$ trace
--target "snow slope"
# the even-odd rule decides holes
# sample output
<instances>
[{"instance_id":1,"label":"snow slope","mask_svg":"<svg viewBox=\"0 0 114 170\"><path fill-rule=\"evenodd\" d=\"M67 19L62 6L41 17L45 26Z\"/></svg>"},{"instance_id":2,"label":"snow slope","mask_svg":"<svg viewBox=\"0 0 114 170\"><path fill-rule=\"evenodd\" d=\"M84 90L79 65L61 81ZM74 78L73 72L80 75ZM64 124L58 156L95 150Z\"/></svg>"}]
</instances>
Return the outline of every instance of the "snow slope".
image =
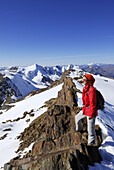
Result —
<instances>
[{"instance_id":1,"label":"snow slope","mask_svg":"<svg viewBox=\"0 0 114 170\"><path fill-rule=\"evenodd\" d=\"M39 108L46 103L44 102L52 98L56 98L58 93L58 91L60 91L62 87L62 85L63 84L59 85L58 86L46 91L39 94L33 96L22 101L15 103L15 106L10 109L11 110L5 111L4 112L4 113L0 115L0 137L7 133L8 133L7 137L3 140L0 140L0 167L3 167L4 163L8 162L9 160L18 155L14 152L18 149L19 145L19 141L16 137L27 127L28 127L31 122L37 117L39 116L47 110L47 108L42 108L44 109ZM30 112L33 108L35 116L34 117L30 117L27 115L25 119L22 119L17 122L8 122L4 124L5 123L1 123L4 122L7 120L13 120L19 117L22 117L24 112L26 111ZM4 131L2 131L9 128L11 128L11 130L10 132ZM26 121L29 117L30 121L27 123ZM2 153L4 154L1 154Z\"/></svg>"},{"instance_id":2,"label":"snow slope","mask_svg":"<svg viewBox=\"0 0 114 170\"><path fill-rule=\"evenodd\" d=\"M39 108L48 100L57 97L57 95L58 91L62 88L62 84L60 85L55 87L51 89L33 96L25 98L25 100L15 103L14 108L13 106L10 110L6 111L5 110L3 114L0 114L0 137L1 137L7 133L7 137L3 140L0 140L0 167L3 167L4 163L8 162L11 158L19 155L14 152L18 149L19 145L19 141L17 137L25 128L29 126L29 125L35 118L39 116L47 110L47 108ZM106 102L105 103L105 108L104 112L100 111L99 112L96 122L101 128L102 131L103 141L102 145L99 149L103 158L103 160L100 164L96 163L94 167L89 167L90 170L93 169L114 169L114 134L113 135L114 127L114 97L113 93L114 85L114 80L107 78L99 76L94 76L96 81L95 82L95 87L102 92ZM25 119L20 119L20 120L16 122L12 122L2 123L7 121L8 120L13 120L19 117L22 117L24 112L26 111L30 112L33 108L35 116L30 118L28 114ZM73 78L76 77L80 77L81 73L83 76L84 72L83 74L80 69L76 67L74 72L72 72L68 75ZM74 79L73 80L76 85L76 87L82 91L83 87L84 86ZM78 93L78 105L82 107L82 97L81 93ZM25 76L25 72L26 72L26 76L33 78L29 68L27 72L24 67L23 71ZM64 69L62 70L66 69L64 66L60 68L57 67L51 70L50 76L54 75L56 74L52 74L53 70L60 69L58 70ZM32 147L32 143L31 146L25 150L22 154L24 154L24 152L28 152ZM9 128L12 130L10 131L4 131L4 130ZM30 121L26 122L27 119L30 119ZM34 74L36 74L35 71ZM31 69L32 71L32 66ZM22 70L21 73L22 75Z\"/></svg>"}]
</instances>

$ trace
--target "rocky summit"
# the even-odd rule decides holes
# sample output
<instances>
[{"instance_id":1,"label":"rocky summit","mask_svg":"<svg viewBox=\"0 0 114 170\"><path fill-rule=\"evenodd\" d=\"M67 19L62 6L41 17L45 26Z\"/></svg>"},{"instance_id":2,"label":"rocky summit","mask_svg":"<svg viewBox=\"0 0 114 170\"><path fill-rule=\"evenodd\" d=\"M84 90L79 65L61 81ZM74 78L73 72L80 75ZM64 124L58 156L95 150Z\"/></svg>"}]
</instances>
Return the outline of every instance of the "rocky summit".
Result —
<instances>
[{"instance_id":1,"label":"rocky summit","mask_svg":"<svg viewBox=\"0 0 114 170\"><path fill-rule=\"evenodd\" d=\"M58 97L50 100L46 102L44 107L48 107L48 110L40 116L35 119L29 126L29 127L24 130L18 138L19 138L21 142L19 147L17 151L19 153L32 144L30 143L34 143L32 149L26 154L22 157L17 157L11 160L6 164L4 166L4 170L35 170L75 170L88 169L88 165L94 166L95 161L99 163L102 159L98 149L102 141L101 134L99 126L96 126L96 146L87 146L87 124L86 119L83 119L83 130L80 132L76 132L75 128L75 115L82 109L78 107L76 99L77 97L77 90L74 83L73 84L72 78L64 76L63 79L63 84L62 89L58 93Z\"/></svg>"}]
</instances>

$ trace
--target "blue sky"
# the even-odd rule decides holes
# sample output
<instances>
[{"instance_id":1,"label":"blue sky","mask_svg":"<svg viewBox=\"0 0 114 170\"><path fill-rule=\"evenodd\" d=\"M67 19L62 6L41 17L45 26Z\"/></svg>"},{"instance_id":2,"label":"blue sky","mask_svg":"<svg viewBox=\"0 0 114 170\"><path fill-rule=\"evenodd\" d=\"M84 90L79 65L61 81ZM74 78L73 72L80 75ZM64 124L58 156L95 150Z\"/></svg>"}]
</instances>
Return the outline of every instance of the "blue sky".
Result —
<instances>
[{"instance_id":1,"label":"blue sky","mask_svg":"<svg viewBox=\"0 0 114 170\"><path fill-rule=\"evenodd\" d=\"M87 64L92 62L99 63L108 63L114 64L114 0L0 0L0 61L0 66L4 66L21 65L21 66L34 64L35 63L43 65L71 64Z\"/></svg>"}]
</instances>

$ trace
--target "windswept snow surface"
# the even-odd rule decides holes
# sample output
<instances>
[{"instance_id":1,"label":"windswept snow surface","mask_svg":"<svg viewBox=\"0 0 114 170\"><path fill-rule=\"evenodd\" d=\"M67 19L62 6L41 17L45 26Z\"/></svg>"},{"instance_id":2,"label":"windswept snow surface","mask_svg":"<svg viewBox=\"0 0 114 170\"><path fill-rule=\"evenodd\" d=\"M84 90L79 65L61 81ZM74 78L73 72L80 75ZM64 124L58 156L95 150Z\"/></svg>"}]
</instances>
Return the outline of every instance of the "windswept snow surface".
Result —
<instances>
[{"instance_id":1,"label":"windswept snow surface","mask_svg":"<svg viewBox=\"0 0 114 170\"><path fill-rule=\"evenodd\" d=\"M7 133L7 137L3 140L0 140L0 167L4 167L2 166L9 161L14 157L19 155L14 152L18 149L20 141L16 138L18 137L21 132L23 132L24 129L29 126L29 125L35 118L39 116L47 110L47 108L41 108L43 109L39 108L44 105L44 103L52 98L56 98L58 94L58 91L60 91L62 87L62 84L59 85L44 92L37 94L14 104L16 105L9 110L0 115L0 137L1 137ZM30 112L33 108L35 116L30 118L28 114L25 119L20 119L20 120L16 122L13 122L1 123L4 122L7 120L13 120L19 117L22 117L24 112L26 111ZM9 128L12 130L10 131L5 131L3 130L7 129ZM26 120L29 119L31 120L27 123ZM29 148L26 150L28 150Z\"/></svg>"}]
</instances>

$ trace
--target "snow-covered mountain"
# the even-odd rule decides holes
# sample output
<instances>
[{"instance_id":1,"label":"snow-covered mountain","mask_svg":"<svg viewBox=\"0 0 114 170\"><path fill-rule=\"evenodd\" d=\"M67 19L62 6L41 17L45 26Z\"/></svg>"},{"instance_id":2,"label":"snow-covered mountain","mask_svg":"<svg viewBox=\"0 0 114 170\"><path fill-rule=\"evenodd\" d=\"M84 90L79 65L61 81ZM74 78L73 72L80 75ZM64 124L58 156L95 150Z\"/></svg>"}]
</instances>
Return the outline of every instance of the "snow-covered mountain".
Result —
<instances>
[{"instance_id":1,"label":"snow-covered mountain","mask_svg":"<svg viewBox=\"0 0 114 170\"><path fill-rule=\"evenodd\" d=\"M45 88L49 86L56 80L60 79L61 76L65 70L67 70L72 69L77 70L77 74L83 71L88 72L89 72L96 75L98 74L102 76L111 77L113 78L114 76L114 65L101 64L97 64L91 63L92 64L85 65L81 65L79 66L70 64L70 65L53 66L47 67L48 66L43 66L36 64L30 66L22 67L16 67L18 66L12 67L6 67L0 68L0 96L1 94L0 105L2 106L8 102L14 101L21 98L25 96L32 91L36 91L34 90Z\"/></svg>"},{"instance_id":2,"label":"snow-covered mountain","mask_svg":"<svg viewBox=\"0 0 114 170\"><path fill-rule=\"evenodd\" d=\"M1 94L1 99L0 104L3 105L6 100L10 102L25 96L26 95L32 91L39 89L48 87L50 84L56 80L60 79L61 76L64 71L67 70L71 69L80 70L78 66L74 65L59 66L47 67L41 66L37 64L35 64L30 66L24 67L10 67L0 68L0 78L1 84L0 82Z\"/></svg>"},{"instance_id":3,"label":"snow-covered mountain","mask_svg":"<svg viewBox=\"0 0 114 170\"><path fill-rule=\"evenodd\" d=\"M19 153L16 153L20 145L20 141L18 137L24 130L26 128L39 116L43 114L48 108L46 107L42 107L45 103L45 102L57 97L58 91L60 91L62 87L62 84L59 84L38 94L33 95L29 95L23 100L13 103L9 104L9 110L0 110L0 167L3 167L4 164L8 162L13 158L18 156L20 154L21 157L31 150L34 143L33 143L27 148ZM69 65L69 66L44 67L38 65L35 65L27 67L19 67L11 68L13 67L1 69L0 73L3 75L3 80L7 77L9 82L15 86L10 85L12 89L18 88L18 94L13 93L12 95L18 96L21 95L23 96L29 93L30 91L49 86L51 82L48 81L54 81L59 79L64 71L70 69L70 68L75 70L70 72L67 76L72 78L79 92L77 92L78 97L77 99L79 107L82 107L82 95L80 92L83 88L83 84L81 84L83 72L78 66ZM93 167L89 166L89 169L114 169L114 133L113 135L114 127L114 97L113 93L114 87L114 80L109 78L104 77L99 75L94 75L95 79L95 87L102 92L105 99L105 108L104 112L100 110L96 122L100 127L102 131L103 142L99 149L102 156L103 160L100 164L96 163ZM44 75L47 78L45 82L43 80Z\"/></svg>"}]
</instances>

